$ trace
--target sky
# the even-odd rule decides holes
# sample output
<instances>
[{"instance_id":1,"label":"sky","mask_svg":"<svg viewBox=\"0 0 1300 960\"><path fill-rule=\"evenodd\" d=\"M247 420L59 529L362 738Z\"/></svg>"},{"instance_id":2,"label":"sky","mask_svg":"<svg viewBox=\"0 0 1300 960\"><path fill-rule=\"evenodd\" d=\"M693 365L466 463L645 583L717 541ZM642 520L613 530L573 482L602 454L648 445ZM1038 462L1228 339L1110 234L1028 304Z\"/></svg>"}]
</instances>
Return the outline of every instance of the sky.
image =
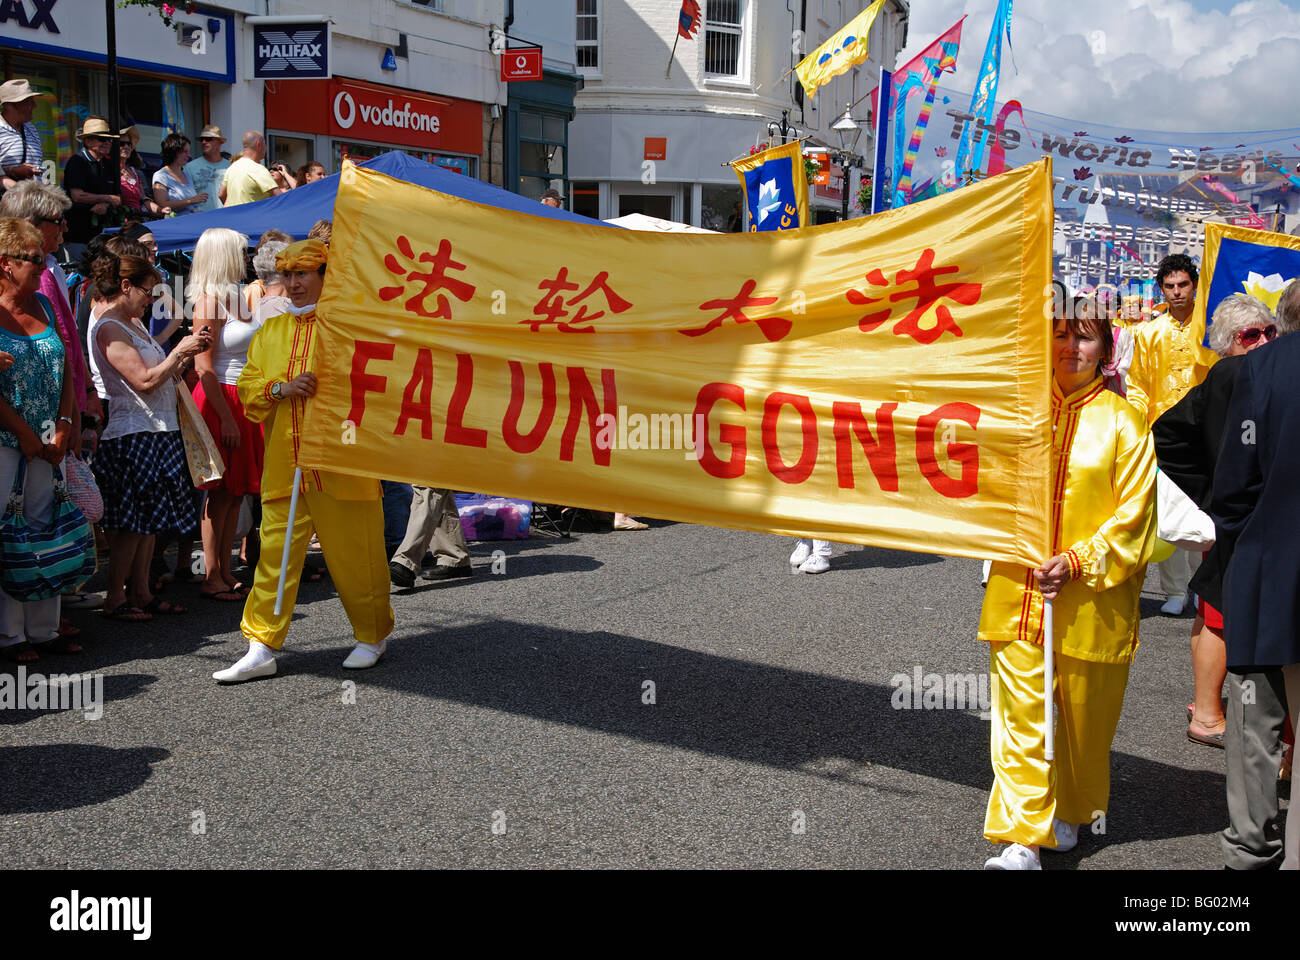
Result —
<instances>
[{"instance_id":1,"label":"sky","mask_svg":"<svg viewBox=\"0 0 1300 960\"><path fill-rule=\"evenodd\" d=\"M1011 27L1012 49L1004 41L998 100L1019 99L1025 108L1081 121L1151 130L1206 132L1249 131L1300 127L1300 0L1150 0L1015 0ZM973 89L997 4L996 0L912 0L907 47L897 60L900 66L966 13L957 73L944 75L943 85L966 92Z\"/></svg>"}]
</instances>

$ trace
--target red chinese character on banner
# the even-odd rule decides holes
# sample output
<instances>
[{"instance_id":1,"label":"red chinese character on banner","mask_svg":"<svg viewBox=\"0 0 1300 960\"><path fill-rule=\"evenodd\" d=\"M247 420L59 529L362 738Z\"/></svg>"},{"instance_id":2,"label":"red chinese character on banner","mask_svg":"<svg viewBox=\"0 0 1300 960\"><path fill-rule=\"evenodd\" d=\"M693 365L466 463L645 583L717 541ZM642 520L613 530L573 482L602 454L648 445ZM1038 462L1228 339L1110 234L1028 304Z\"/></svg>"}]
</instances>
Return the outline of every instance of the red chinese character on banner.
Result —
<instances>
[{"instance_id":1,"label":"red chinese character on banner","mask_svg":"<svg viewBox=\"0 0 1300 960\"><path fill-rule=\"evenodd\" d=\"M447 269L464 270L466 265L451 259L452 246L446 238L441 240L436 254L424 252L419 255L418 262L432 267L425 273L415 268L416 258L409 240L404 236L399 236L396 242L398 250L413 265L409 272L391 252L385 256L384 263L389 271L400 276L405 274L404 280L423 282L424 288L404 302L405 309L423 317L451 319L452 315L449 299L441 294L436 295L437 309L430 313L425 302L437 290L444 289L463 302L469 301L476 289L474 285L446 275ZM382 287L378 292L383 301L393 300L406 292L405 286Z\"/></svg>"},{"instance_id":2,"label":"red chinese character on banner","mask_svg":"<svg viewBox=\"0 0 1300 960\"><path fill-rule=\"evenodd\" d=\"M700 304L699 310L722 310L720 314L703 327L677 331L688 336L700 336L720 327L725 320L733 319L738 323L754 322L768 341L773 342L783 339L790 331L793 325L790 320L777 316L754 319L746 315L744 309L751 307L767 306L777 302L778 297L751 297L757 282L751 278L744 283L736 297L729 299L716 299Z\"/></svg>"},{"instance_id":3,"label":"red chinese character on banner","mask_svg":"<svg viewBox=\"0 0 1300 960\"><path fill-rule=\"evenodd\" d=\"M538 289L544 291L544 295L533 308L533 314L544 319L519 321L536 332L546 325L555 324L559 332L594 333L594 327L584 326L605 315L604 309L589 313L586 305L579 306L577 312L571 319L561 322L558 318L570 316L568 308L578 305L598 290L602 292L607 306L613 313L622 313L634 305L620 297L608 284L609 271L600 271L582 293L565 302L566 291L578 291L579 283L569 281L567 267L561 267L554 280L543 280L538 285Z\"/></svg>"},{"instance_id":4,"label":"red chinese character on banner","mask_svg":"<svg viewBox=\"0 0 1300 960\"><path fill-rule=\"evenodd\" d=\"M904 300L916 300L916 307L893 326L893 334L911 336L917 343L930 344L938 340L946 331L962 337L962 331L955 321L949 308L939 301L947 299L969 306L978 302L982 293L982 285L978 283L936 283L936 277L959 272L959 266L933 268L936 251L928 248L922 252L914 269L898 271L894 280L897 285L916 282L916 288L909 290L900 290L887 298L892 303ZM860 330L871 332L892 317L892 308L884 307L861 316L859 322ZM857 289L849 289L845 295L850 303L860 306L884 302L884 297L870 297ZM874 287L890 287L889 283L882 271L875 269L866 274L866 280ZM931 307L935 307L935 325L924 328L919 324Z\"/></svg>"}]
</instances>

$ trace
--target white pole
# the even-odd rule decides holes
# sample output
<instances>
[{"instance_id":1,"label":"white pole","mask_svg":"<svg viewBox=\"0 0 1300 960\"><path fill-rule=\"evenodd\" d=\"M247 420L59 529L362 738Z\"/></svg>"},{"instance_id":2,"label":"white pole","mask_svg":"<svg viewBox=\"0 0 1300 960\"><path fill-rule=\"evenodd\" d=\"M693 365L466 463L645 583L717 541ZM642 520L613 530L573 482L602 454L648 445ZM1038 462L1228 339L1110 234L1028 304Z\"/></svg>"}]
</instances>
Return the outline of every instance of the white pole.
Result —
<instances>
[{"instance_id":1,"label":"white pole","mask_svg":"<svg viewBox=\"0 0 1300 960\"><path fill-rule=\"evenodd\" d=\"M287 525L274 612L277 617L281 614L287 573L290 557L292 538L300 487L302 479L302 467L295 468L293 487L289 509Z\"/></svg>"},{"instance_id":2,"label":"white pole","mask_svg":"<svg viewBox=\"0 0 1300 960\"><path fill-rule=\"evenodd\" d=\"M1044 615L1043 624L1045 637L1044 641L1045 725L1045 759L1049 762L1054 761L1054 729L1055 725L1053 689L1054 683L1054 619L1053 600L1044 599Z\"/></svg>"}]
</instances>

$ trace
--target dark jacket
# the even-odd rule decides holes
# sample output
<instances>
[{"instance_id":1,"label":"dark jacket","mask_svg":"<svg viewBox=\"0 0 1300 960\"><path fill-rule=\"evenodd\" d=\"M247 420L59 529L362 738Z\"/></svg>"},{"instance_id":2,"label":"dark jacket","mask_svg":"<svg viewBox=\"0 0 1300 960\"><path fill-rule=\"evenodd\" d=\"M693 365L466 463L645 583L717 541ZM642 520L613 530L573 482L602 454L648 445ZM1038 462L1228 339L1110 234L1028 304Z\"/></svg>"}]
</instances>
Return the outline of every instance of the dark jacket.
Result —
<instances>
[{"instance_id":1,"label":"dark jacket","mask_svg":"<svg viewBox=\"0 0 1300 960\"><path fill-rule=\"evenodd\" d=\"M1233 550L1224 575L1224 617L1228 667L1237 670L1300 663L1300 334L1291 334L1244 357L1228 410L1214 481L1210 509L1220 540Z\"/></svg>"},{"instance_id":2,"label":"dark jacket","mask_svg":"<svg viewBox=\"0 0 1300 960\"><path fill-rule=\"evenodd\" d=\"M1180 402L1163 414L1152 427L1159 468L1202 510L1208 512L1217 458L1223 437L1227 413L1237 375L1244 356L1224 358L1211 368L1205 380L1187 393ZM1216 539L1216 543L1206 555L1191 581L1191 589L1213 607L1222 611L1222 576L1231 552Z\"/></svg>"}]
</instances>

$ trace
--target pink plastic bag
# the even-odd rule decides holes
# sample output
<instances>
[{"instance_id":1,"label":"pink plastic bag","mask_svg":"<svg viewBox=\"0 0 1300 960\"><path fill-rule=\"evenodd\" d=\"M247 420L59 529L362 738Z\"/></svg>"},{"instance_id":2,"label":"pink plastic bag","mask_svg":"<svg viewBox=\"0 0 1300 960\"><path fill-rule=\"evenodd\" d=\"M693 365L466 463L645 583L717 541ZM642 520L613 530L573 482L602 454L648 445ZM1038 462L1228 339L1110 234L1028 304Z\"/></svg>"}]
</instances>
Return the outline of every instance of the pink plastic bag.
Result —
<instances>
[{"instance_id":1,"label":"pink plastic bag","mask_svg":"<svg viewBox=\"0 0 1300 960\"><path fill-rule=\"evenodd\" d=\"M92 525L103 518L104 507L101 495L93 474L88 464L75 455L68 454L62 464L65 479L70 498Z\"/></svg>"}]
</instances>

